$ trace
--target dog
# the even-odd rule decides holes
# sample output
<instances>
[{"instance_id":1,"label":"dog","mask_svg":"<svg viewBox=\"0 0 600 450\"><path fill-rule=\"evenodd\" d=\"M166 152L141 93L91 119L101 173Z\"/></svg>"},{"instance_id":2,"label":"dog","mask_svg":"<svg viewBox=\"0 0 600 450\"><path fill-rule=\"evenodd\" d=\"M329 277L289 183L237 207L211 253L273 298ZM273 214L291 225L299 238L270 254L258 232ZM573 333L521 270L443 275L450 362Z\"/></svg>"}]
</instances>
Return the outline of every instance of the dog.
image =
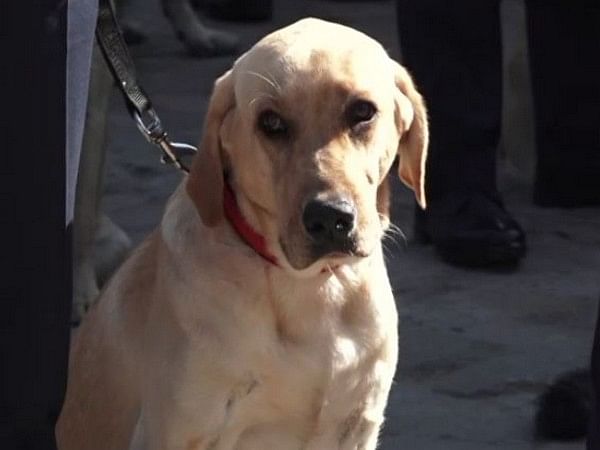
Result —
<instances>
[{"instance_id":1,"label":"dog","mask_svg":"<svg viewBox=\"0 0 600 450\"><path fill-rule=\"evenodd\" d=\"M381 241L389 225L387 176L397 155L399 178L414 191L418 203L425 208L424 176L428 141L427 109L408 72L390 57L379 43L353 28L308 17L264 37L215 82L198 154L193 159L190 171L168 201L161 224L122 265L87 314L73 341L65 403L55 429L60 450L156 450L375 449L397 361L397 312L383 257Z\"/></svg>"}]
</instances>

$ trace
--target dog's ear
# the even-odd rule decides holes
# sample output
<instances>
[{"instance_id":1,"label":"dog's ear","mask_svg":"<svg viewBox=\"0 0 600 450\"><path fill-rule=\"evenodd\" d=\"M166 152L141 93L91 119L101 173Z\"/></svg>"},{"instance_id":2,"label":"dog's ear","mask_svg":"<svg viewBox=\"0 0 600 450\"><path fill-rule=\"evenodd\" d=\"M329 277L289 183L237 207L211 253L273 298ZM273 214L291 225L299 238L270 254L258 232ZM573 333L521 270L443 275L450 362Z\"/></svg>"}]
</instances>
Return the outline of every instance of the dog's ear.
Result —
<instances>
[{"instance_id":1,"label":"dog's ear","mask_svg":"<svg viewBox=\"0 0 600 450\"><path fill-rule=\"evenodd\" d=\"M223 158L220 137L220 129L227 114L235 105L235 99L231 69L215 82L208 109L205 117L203 135L199 147L199 152L193 159L186 185L186 190L193 201L205 226L215 226L223 219L223 190L224 186L223 171Z\"/></svg>"},{"instance_id":2,"label":"dog's ear","mask_svg":"<svg viewBox=\"0 0 600 450\"><path fill-rule=\"evenodd\" d=\"M395 83L398 90L396 97L396 121L401 135L398 148L399 160L399 175L401 180L414 191L417 201L422 209L426 208L425 185L425 167L429 138L428 124L426 107L423 98L416 89L412 79L404 67L391 59L394 69Z\"/></svg>"}]
</instances>

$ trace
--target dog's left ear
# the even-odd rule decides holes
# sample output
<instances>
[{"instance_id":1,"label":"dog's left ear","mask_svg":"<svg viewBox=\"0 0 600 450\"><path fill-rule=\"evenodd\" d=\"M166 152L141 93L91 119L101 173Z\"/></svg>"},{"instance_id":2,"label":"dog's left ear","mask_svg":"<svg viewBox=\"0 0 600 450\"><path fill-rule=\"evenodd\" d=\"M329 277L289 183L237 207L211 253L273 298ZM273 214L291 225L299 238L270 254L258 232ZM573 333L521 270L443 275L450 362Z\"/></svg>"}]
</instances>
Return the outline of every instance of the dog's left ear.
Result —
<instances>
[{"instance_id":1,"label":"dog's left ear","mask_svg":"<svg viewBox=\"0 0 600 450\"><path fill-rule=\"evenodd\" d=\"M399 131L401 133L398 147L399 161L399 175L401 180L415 192L415 196L421 208L425 209L426 205L425 186L425 167L429 137L427 114L426 108L423 98L416 89L412 79L404 67L391 59L393 67L396 86L398 90L396 97L396 120Z\"/></svg>"}]
</instances>

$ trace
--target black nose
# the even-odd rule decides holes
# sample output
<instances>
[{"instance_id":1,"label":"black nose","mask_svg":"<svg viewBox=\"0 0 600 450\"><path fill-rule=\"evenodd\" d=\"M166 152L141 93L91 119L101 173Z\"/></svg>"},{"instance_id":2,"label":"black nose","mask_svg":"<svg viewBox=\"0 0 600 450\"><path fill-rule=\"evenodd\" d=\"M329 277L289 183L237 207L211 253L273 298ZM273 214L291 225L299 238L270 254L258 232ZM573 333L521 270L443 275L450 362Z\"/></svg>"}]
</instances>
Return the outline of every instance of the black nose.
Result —
<instances>
[{"instance_id":1,"label":"black nose","mask_svg":"<svg viewBox=\"0 0 600 450\"><path fill-rule=\"evenodd\" d=\"M352 240L350 236L354 228L356 216L355 209L352 203L345 199L323 200L315 200L308 201L303 212L303 223L307 232L312 239L314 244L321 254L334 251L349 252L352 248Z\"/></svg>"}]
</instances>

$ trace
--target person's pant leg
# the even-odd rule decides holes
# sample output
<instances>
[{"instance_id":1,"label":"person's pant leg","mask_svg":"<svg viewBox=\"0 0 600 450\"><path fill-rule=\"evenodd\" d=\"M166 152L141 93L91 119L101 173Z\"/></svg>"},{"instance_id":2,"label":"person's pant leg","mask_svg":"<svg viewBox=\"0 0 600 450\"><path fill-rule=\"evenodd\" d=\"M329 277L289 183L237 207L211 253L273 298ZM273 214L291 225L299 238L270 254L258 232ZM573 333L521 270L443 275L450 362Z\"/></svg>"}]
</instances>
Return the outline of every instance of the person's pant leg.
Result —
<instances>
[{"instance_id":1,"label":"person's pant leg","mask_svg":"<svg viewBox=\"0 0 600 450\"><path fill-rule=\"evenodd\" d=\"M65 91L70 89L71 99L87 98L86 46L91 50L96 18L96 3L91 0L68 2L56 1L28 3L27 16L13 18L11 10L7 14L11 21L9 35L14 31L16 36L30 44L18 63L24 67L24 72L9 85L19 92L19 102L9 108L11 120L19 131L4 137L5 148L12 150L7 166L15 165L14 196L3 212L17 223L2 249L11 269L3 276L0 306L0 352L2 361L0 391L0 450L44 450L56 448L54 427L63 402L66 383L70 328L71 287L70 240L70 223L72 219L73 196L67 195L75 186L81 141L69 138L65 132L65 109L72 121L67 120L68 132L83 129L84 114L73 114L73 102L65 101ZM69 37L69 46L77 57L67 76L67 6L76 8L88 21L76 20L82 34ZM73 85L73 73L80 82Z\"/></svg>"},{"instance_id":2,"label":"person's pant leg","mask_svg":"<svg viewBox=\"0 0 600 450\"><path fill-rule=\"evenodd\" d=\"M448 191L463 190L473 190L494 191L496 187L496 150L500 134L502 79L499 2L492 0L468 0L457 2L446 0L397 0L397 19L403 63L412 75L427 104L430 122L430 146L427 166L426 187L428 199L434 200Z\"/></svg>"},{"instance_id":3,"label":"person's pant leg","mask_svg":"<svg viewBox=\"0 0 600 450\"><path fill-rule=\"evenodd\" d=\"M69 331L68 265L64 221L65 115L66 6L48 1L21 5L27 9L25 16L3 4L2 13L7 15L7 35L17 37L21 44L19 58L7 67L12 75L16 65L24 72L11 76L11 82L5 85L6 90L17 91L20 100L14 105L4 105L9 122L8 137L3 131L2 140L6 160L3 164L3 178L14 176L11 186L11 197L3 195L3 221L8 218L15 220L14 229L2 233L9 238L2 246L4 261L0 299L0 449L39 450L55 449L54 425L61 404L66 372Z\"/></svg>"},{"instance_id":4,"label":"person's pant leg","mask_svg":"<svg viewBox=\"0 0 600 450\"><path fill-rule=\"evenodd\" d=\"M593 0L570 1L566 0L527 0L530 66L535 113L537 160L534 200L537 204L548 206L578 206L600 204L600 2Z\"/></svg>"}]
</instances>

